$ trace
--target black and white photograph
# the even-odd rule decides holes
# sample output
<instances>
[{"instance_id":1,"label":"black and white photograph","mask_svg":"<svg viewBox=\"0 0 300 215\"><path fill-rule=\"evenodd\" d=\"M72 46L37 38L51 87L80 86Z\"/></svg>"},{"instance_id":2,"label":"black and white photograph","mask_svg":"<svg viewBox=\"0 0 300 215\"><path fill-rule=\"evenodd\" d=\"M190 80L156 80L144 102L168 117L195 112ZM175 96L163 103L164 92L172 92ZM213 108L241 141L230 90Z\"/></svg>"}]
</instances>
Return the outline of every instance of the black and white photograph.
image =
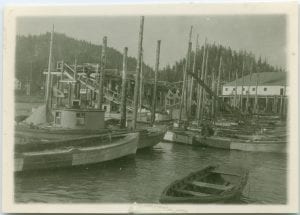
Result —
<instances>
[{"instance_id":1,"label":"black and white photograph","mask_svg":"<svg viewBox=\"0 0 300 215\"><path fill-rule=\"evenodd\" d=\"M250 5L218 5L209 7L200 4L183 6L180 13L177 6L168 5L156 10L154 5L135 8L136 12L129 12L131 5L109 10L104 6L76 8L67 6L55 8L13 7L6 10L5 25L9 29L4 36L4 69L4 101L8 101L3 108L4 123L3 162L4 167L3 180L9 197L3 207L12 212L59 212L61 206L65 212L101 212L101 205L124 208L125 212L133 212L140 206L155 210L179 212L203 211L205 207L215 207L221 211L236 207L241 211L251 206L261 208L271 206L285 212L295 210L298 194L291 192L297 190L298 153L297 130L298 126L297 99L297 41L291 35L295 26L296 4L262 4ZM47 211L53 205L58 209ZM89 208L90 204L99 210ZM80 209L79 205L87 205Z\"/></svg>"}]
</instances>

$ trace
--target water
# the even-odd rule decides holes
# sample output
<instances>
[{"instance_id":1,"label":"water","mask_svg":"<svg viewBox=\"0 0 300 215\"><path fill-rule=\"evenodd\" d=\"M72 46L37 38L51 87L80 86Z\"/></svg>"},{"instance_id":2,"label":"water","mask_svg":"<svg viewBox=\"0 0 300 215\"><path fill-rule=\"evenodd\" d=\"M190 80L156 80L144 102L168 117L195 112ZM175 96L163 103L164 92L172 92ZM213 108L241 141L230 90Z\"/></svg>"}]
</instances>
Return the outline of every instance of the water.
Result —
<instances>
[{"instance_id":1,"label":"water","mask_svg":"<svg viewBox=\"0 0 300 215\"><path fill-rule=\"evenodd\" d=\"M285 204L287 196L286 192L287 186L286 178L287 168L286 169L287 158L286 154L247 152L233 151L196 147L169 143L160 143L150 150L139 151L135 158L125 158L96 165L91 166L39 172L34 172L27 174L16 175L15 180L15 198L16 202L36 202L59 203L130 203L134 202L143 203L158 203L160 195L163 190L169 183L186 175L192 171L198 170L210 164L220 164L224 163L241 165L249 169L249 179L242 196L236 203L275 204Z\"/></svg>"}]
</instances>

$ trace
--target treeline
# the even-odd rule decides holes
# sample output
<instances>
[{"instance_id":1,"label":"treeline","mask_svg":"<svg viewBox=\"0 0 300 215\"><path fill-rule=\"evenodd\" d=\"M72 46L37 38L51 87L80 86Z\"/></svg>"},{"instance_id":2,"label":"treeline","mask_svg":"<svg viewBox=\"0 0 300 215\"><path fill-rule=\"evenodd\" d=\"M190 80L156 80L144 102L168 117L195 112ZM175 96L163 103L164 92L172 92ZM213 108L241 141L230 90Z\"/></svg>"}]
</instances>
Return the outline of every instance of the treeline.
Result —
<instances>
[{"instance_id":1,"label":"treeline","mask_svg":"<svg viewBox=\"0 0 300 215\"><path fill-rule=\"evenodd\" d=\"M211 79L214 73L216 78L219 70L220 60L222 55L221 74L221 80L223 83L235 80L236 74L239 78L243 76L251 73L264 72L285 72L280 68L275 67L267 63L266 59L262 60L260 56L257 60L253 53L248 52L244 51L237 51L233 50L229 47L225 47L221 45L211 44L207 44L206 49L208 54L207 63L207 73L208 79ZM162 80L174 82L181 81L183 80L183 72L185 64L185 58L178 61L173 65L168 65L162 69L159 74L159 79ZM201 71L203 62L204 45L198 49L196 57L196 61L195 72ZM192 73L193 70L193 64L195 51L191 52L190 69Z\"/></svg>"},{"instance_id":2,"label":"treeline","mask_svg":"<svg viewBox=\"0 0 300 215\"><path fill-rule=\"evenodd\" d=\"M37 89L43 85L44 78L42 73L48 66L50 39L51 34L49 33L38 35L32 35L24 36L18 35L16 39L16 47L15 64L16 78L23 83L30 79L32 84L39 87L33 87ZM76 58L77 60L77 64L88 63L99 63L101 49L101 45L96 45L86 41L71 38L63 34L55 33L53 43L53 62L64 60L66 63L73 64ZM122 70L122 64L123 58L122 53L111 47L109 47L109 38L108 38L107 61L107 68ZM128 57L128 71L136 71L136 59L132 57ZM144 68L146 78L152 74L152 70L149 66L144 64L143 70Z\"/></svg>"}]
</instances>

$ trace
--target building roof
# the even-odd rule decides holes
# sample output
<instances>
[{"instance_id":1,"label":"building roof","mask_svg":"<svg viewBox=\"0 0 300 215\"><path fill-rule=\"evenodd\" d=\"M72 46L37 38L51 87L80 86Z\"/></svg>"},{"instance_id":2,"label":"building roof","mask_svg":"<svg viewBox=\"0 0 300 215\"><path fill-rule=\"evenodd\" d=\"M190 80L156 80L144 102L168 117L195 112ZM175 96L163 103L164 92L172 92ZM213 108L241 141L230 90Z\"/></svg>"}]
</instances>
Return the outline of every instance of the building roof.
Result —
<instances>
[{"instance_id":1,"label":"building roof","mask_svg":"<svg viewBox=\"0 0 300 215\"><path fill-rule=\"evenodd\" d=\"M257 78L258 80L258 85L271 86L285 86L287 82L287 76L286 72L262 72L260 73L254 73L251 75L244 76L244 78L240 77L242 78L237 79L237 84L238 86L245 85L245 86L250 85L255 86L257 82ZM236 82L236 80L224 84L224 86L235 86Z\"/></svg>"}]
</instances>

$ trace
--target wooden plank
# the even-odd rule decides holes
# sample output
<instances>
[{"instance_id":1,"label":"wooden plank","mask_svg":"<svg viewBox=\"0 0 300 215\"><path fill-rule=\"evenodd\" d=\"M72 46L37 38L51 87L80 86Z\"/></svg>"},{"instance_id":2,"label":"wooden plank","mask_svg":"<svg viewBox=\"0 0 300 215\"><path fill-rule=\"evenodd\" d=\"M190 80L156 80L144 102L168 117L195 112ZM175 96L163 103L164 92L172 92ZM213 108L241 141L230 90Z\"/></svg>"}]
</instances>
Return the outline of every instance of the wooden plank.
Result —
<instances>
[{"instance_id":1,"label":"wooden plank","mask_svg":"<svg viewBox=\"0 0 300 215\"><path fill-rule=\"evenodd\" d=\"M195 185L199 187L211 188L213 189L222 190L226 191L224 190L228 190L234 187L233 185L227 185L229 186L216 184L202 182L198 181L193 181L191 182L190 183L190 184Z\"/></svg>"},{"instance_id":2,"label":"wooden plank","mask_svg":"<svg viewBox=\"0 0 300 215\"><path fill-rule=\"evenodd\" d=\"M242 175L231 172L227 172L219 170L213 170L210 172L215 173L226 175L229 175L241 177L241 176Z\"/></svg>"},{"instance_id":3,"label":"wooden plank","mask_svg":"<svg viewBox=\"0 0 300 215\"><path fill-rule=\"evenodd\" d=\"M175 189L176 192L181 192L179 193L187 194L200 197L206 197L211 195L209 194L198 192L187 190L179 189Z\"/></svg>"}]
</instances>

